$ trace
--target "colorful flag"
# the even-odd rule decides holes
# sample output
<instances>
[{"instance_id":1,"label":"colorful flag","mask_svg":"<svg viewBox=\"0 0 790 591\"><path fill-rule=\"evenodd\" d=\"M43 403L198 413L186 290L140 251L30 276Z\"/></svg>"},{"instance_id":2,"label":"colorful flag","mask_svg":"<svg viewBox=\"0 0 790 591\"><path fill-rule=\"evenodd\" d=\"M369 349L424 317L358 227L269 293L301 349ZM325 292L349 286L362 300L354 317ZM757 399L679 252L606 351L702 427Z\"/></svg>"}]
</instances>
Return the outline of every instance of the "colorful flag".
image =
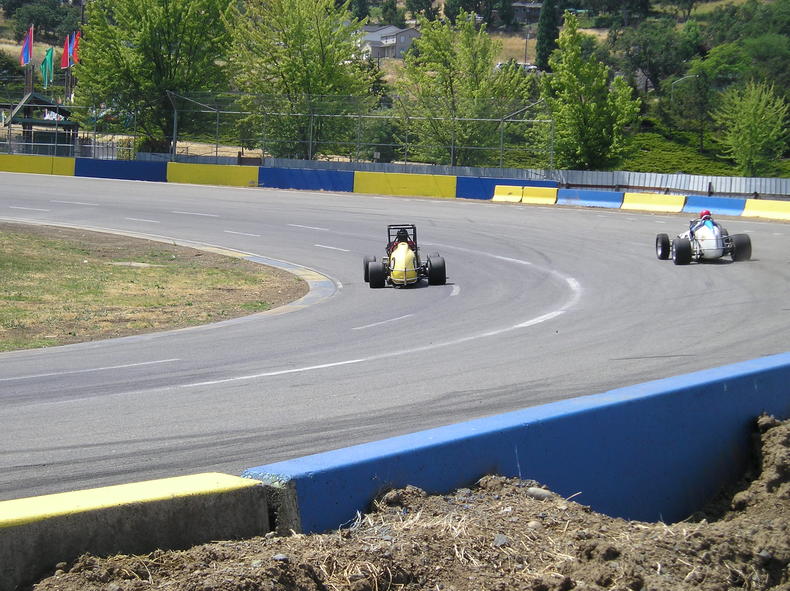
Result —
<instances>
[{"instance_id":1,"label":"colorful flag","mask_svg":"<svg viewBox=\"0 0 790 591\"><path fill-rule=\"evenodd\" d=\"M47 50L45 56L42 61L40 67L42 75L44 89L47 89L49 84L54 80L54 49L50 47Z\"/></svg>"},{"instance_id":2,"label":"colorful flag","mask_svg":"<svg viewBox=\"0 0 790 591\"><path fill-rule=\"evenodd\" d=\"M65 69L70 67L70 36L67 36L64 42L63 53L61 59L61 69Z\"/></svg>"},{"instance_id":3,"label":"colorful flag","mask_svg":"<svg viewBox=\"0 0 790 591\"><path fill-rule=\"evenodd\" d=\"M34 29L32 24L24 37L21 51L19 61L20 65L25 66L31 61L33 52L33 37Z\"/></svg>"},{"instance_id":4,"label":"colorful flag","mask_svg":"<svg viewBox=\"0 0 790 591\"><path fill-rule=\"evenodd\" d=\"M64 69L68 68L72 65L79 62L78 53L79 44L81 33L79 32L73 32L72 34L67 36L64 42L63 53L61 60L61 68Z\"/></svg>"},{"instance_id":5,"label":"colorful flag","mask_svg":"<svg viewBox=\"0 0 790 591\"><path fill-rule=\"evenodd\" d=\"M81 36L81 32L77 31L73 36L72 51L72 59L74 64L79 63L79 58L78 54L79 44Z\"/></svg>"}]
</instances>

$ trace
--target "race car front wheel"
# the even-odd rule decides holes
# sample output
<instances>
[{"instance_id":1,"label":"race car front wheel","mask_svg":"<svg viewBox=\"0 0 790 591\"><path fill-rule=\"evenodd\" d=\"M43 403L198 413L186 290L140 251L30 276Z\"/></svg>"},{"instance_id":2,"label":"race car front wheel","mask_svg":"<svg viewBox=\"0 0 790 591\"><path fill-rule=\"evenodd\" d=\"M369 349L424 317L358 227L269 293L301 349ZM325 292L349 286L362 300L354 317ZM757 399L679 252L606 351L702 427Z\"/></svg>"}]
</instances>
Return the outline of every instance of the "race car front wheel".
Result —
<instances>
[{"instance_id":1,"label":"race car front wheel","mask_svg":"<svg viewBox=\"0 0 790 591\"><path fill-rule=\"evenodd\" d=\"M732 241L732 252L731 254L733 261L743 261L751 259L752 250L750 236L747 234L735 234L730 237Z\"/></svg>"},{"instance_id":2,"label":"race car front wheel","mask_svg":"<svg viewBox=\"0 0 790 591\"><path fill-rule=\"evenodd\" d=\"M370 288L381 288L385 286L386 280L386 268L383 262L372 261L368 263L368 279Z\"/></svg>"},{"instance_id":3,"label":"race car front wheel","mask_svg":"<svg viewBox=\"0 0 790 591\"><path fill-rule=\"evenodd\" d=\"M375 262L377 257L367 255L363 257L363 263L364 281L369 283L369 277L368 266L370 262Z\"/></svg>"},{"instance_id":4,"label":"race car front wheel","mask_svg":"<svg viewBox=\"0 0 790 591\"><path fill-rule=\"evenodd\" d=\"M667 260L670 255L670 241L668 235L664 233L656 235L656 255L659 260Z\"/></svg>"},{"instance_id":5,"label":"race car front wheel","mask_svg":"<svg viewBox=\"0 0 790 591\"><path fill-rule=\"evenodd\" d=\"M685 265L690 263L692 259L692 249L690 241L685 238L675 238L672 243L672 258L675 265Z\"/></svg>"},{"instance_id":6,"label":"race car front wheel","mask_svg":"<svg viewBox=\"0 0 790 591\"><path fill-rule=\"evenodd\" d=\"M428 279L430 285L444 285L446 282L446 270L444 258L440 256L431 256L428 260Z\"/></svg>"}]
</instances>

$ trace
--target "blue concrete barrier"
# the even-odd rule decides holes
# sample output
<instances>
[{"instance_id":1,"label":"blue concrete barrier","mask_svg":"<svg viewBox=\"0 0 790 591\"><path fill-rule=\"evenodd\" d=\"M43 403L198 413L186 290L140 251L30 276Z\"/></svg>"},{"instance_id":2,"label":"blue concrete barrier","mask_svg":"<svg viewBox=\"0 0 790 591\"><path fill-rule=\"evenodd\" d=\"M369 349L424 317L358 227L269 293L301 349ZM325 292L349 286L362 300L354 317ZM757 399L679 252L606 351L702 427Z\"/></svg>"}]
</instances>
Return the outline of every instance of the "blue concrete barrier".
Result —
<instances>
[{"instance_id":1,"label":"blue concrete barrier","mask_svg":"<svg viewBox=\"0 0 790 591\"><path fill-rule=\"evenodd\" d=\"M559 186L558 182L554 181L528 180L509 179L499 178L465 177L457 176L456 193L456 198L479 199L492 199L496 185L530 186L537 187L546 187L555 188Z\"/></svg>"},{"instance_id":2,"label":"blue concrete barrier","mask_svg":"<svg viewBox=\"0 0 790 591\"><path fill-rule=\"evenodd\" d=\"M259 172L259 185L264 187L288 189L335 191L348 192L353 192L354 186L354 171L322 170L277 168L270 168L260 167Z\"/></svg>"},{"instance_id":3,"label":"blue concrete barrier","mask_svg":"<svg viewBox=\"0 0 790 591\"><path fill-rule=\"evenodd\" d=\"M571 189L560 189L558 192L557 205L566 205L590 207L620 208L623 202L624 192Z\"/></svg>"},{"instance_id":4,"label":"blue concrete barrier","mask_svg":"<svg viewBox=\"0 0 790 591\"><path fill-rule=\"evenodd\" d=\"M155 162L124 160L105 160L82 158L76 158L74 176L85 177L132 180L166 182L167 178L167 162Z\"/></svg>"},{"instance_id":5,"label":"blue concrete barrier","mask_svg":"<svg viewBox=\"0 0 790 591\"><path fill-rule=\"evenodd\" d=\"M685 205L682 211L688 213L698 214L701 210L710 210L714 216L719 215L741 216L744 210L746 203L746 199L734 198L722 198L703 196L687 196Z\"/></svg>"},{"instance_id":6,"label":"blue concrete barrier","mask_svg":"<svg viewBox=\"0 0 790 591\"><path fill-rule=\"evenodd\" d=\"M459 487L468 486L487 473L539 480L557 493L612 516L649 521L678 521L699 508L724 486L740 477L750 459L750 437L755 418L765 411L781 419L790 418L790 397L786 385L790 379L790 352L768 357L476 420L246 470L242 476L260 480L274 489L288 511L289 523L278 523L278 528L306 532L319 532L337 528L368 508L371 500L386 490L412 484L434 494L447 493Z\"/></svg>"}]
</instances>

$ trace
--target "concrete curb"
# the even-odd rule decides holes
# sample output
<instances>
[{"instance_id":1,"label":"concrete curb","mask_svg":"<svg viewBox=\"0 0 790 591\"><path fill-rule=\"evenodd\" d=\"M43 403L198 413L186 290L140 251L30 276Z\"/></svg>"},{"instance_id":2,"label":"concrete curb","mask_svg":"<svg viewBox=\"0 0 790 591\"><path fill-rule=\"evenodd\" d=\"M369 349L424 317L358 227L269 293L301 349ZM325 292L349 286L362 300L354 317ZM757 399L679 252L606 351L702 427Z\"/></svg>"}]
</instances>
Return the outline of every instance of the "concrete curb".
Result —
<instances>
[{"instance_id":1,"label":"concrete curb","mask_svg":"<svg viewBox=\"0 0 790 591\"><path fill-rule=\"evenodd\" d=\"M265 488L250 480L218 473L208 473L0 502L0 591L12 591L21 585L30 584L62 561L69 562L86 552L100 555L148 553L158 548L179 549L218 539L236 539L262 535L270 530Z\"/></svg>"}]
</instances>

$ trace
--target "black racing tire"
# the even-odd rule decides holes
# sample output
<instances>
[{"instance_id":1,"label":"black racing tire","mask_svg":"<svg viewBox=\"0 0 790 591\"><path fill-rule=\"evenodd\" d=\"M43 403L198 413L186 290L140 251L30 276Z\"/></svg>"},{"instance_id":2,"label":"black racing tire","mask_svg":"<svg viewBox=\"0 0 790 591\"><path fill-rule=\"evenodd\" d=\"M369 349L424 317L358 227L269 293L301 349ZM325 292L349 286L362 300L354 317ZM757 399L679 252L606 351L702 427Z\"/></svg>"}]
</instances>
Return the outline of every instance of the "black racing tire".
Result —
<instances>
[{"instance_id":1,"label":"black racing tire","mask_svg":"<svg viewBox=\"0 0 790 591\"><path fill-rule=\"evenodd\" d=\"M428 279L430 285L444 285L446 282L446 268L444 259L440 256L432 256L428 260Z\"/></svg>"},{"instance_id":2,"label":"black racing tire","mask_svg":"<svg viewBox=\"0 0 790 591\"><path fill-rule=\"evenodd\" d=\"M685 238L675 238L672 243L672 257L674 265L685 265L690 263L692 259L692 248L689 239Z\"/></svg>"},{"instance_id":3,"label":"black racing tire","mask_svg":"<svg viewBox=\"0 0 790 591\"><path fill-rule=\"evenodd\" d=\"M382 262L374 261L368 262L368 280L370 288L381 288L385 287L386 281L386 268Z\"/></svg>"},{"instance_id":4,"label":"black racing tire","mask_svg":"<svg viewBox=\"0 0 790 591\"><path fill-rule=\"evenodd\" d=\"M670 254L671 250L671 246L670 241L668 235L664 233L661 233L656 235L656 255L659 260L665 260L669 259Z\"/></svg>"},{"instance_id":5,"label":"black racing tire","mask_svg":"<svg viewBox=\"0 0 790 591\"><path fill-rule=\"evenodd\" d=\"M751 259L752 249L750 237L748 234L735 234L730 237L732 242L732 250L731 255L733 261L745 261Z\"/></svg>"},{"instance_id":6,"label":"black racing tire","mask_svg":"<svg viewBox=\"0 0 790 591\"><path fill-rule=\"evenodd\" d=\"M377 261L375 256L365 255L363 258L363 263L364 281L367 282L369 281L369 274L368 263Z\"/></svg>"}]
</instances>

